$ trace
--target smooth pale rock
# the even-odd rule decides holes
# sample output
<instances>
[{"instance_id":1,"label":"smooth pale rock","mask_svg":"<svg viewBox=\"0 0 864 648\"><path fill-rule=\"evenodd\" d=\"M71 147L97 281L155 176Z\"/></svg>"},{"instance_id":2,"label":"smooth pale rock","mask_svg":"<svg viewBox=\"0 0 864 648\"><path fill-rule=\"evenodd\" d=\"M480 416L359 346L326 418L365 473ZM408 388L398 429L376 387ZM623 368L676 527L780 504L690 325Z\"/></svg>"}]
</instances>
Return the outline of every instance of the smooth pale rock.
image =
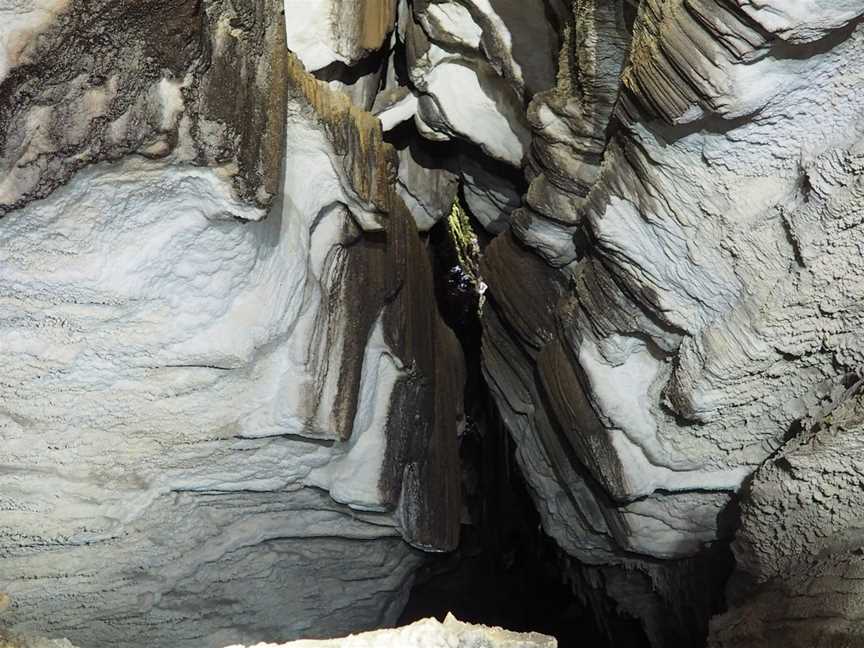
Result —
<instances>
[{"instance_id":1,"label":"smooth pale rock","mask_svg":"<svg viewBox=\"0 0 864 648\"><path fill-rule=\"evenodd\" d=\"M433 619L425 619L405 627L353 635L342 639L324 640L303 640L284 644L262 643L247 648L445 648L548 648L557 648L557 642L554 638L536 633L520 633L510 632L500 628L462 623L449 613L443 623ZM241 646L231 646L227 648L244 648Z\"/></svg>"},{"instance_id":2,"label":"smooth pale rock","mask_svg":"<svg viewBox=\"0 0 864 648\"><path fill-rule=\"evenodd\" d=\"M284 0L285 22L288 49L295 53L309 71L315 71L337 62L350 65L356 63L384 45L395 25L396 18L397 0L363 0L359 3L352 0Z\"/></svg>"},{"instance_id":3,"label":"smooth pale rock","mask_svg":"<svg viewBox=\"0 0 864 648\"><path fill-rule=\"evenodd\" d=\"M446 2L444 3L429 3L424 11L417 15L418 22L430 38L448 44L479 50L483 33L482 27L476 23L469 8L456 2Z\"/></svg>"},{"instance_id":4,"label":"smooth pale rock","mask_svg":"<svg viewBox=\"0 0 864 648\"><path fill-rule=\"evenodd\" d=\"M804 43L816 40L836 29L844 27L861 15L861 5L855 0L841 0L826 5L813 0L806 0L796 3L768 3L748 2L742 3L742 9L762 26L786 41L794 43Z\"/></svg>"},{"instance_id":5,"label":"smooth pale rock","mask_svg":"<svg viewBox=\"0 0 864 648\"><path fill-rule=\"evenodd\" d=\"M406 88L401 86L389 93L379 93L372 111L380 120L382 124L382 129L386 132L413 118L417 110L417 97Z\"/></svg>"},{"instance_id":6,"label":"smooth pale rock","mask_svg":"<svg viewBox=\"0 0 864 648\"><path fill-rule=\"evenodd\" d=\"M440 62L423 75L426 96L422 97L418 103L418 115L424 122L435 130L451 136L462 136L479 145L483 151L491 157L517 167L521 165L529 135L517 118L510 117L517 112L509 112L510 105L492 90L484 89L485 77L471 66L456 62Z\"/></svg>"}]
</instances>

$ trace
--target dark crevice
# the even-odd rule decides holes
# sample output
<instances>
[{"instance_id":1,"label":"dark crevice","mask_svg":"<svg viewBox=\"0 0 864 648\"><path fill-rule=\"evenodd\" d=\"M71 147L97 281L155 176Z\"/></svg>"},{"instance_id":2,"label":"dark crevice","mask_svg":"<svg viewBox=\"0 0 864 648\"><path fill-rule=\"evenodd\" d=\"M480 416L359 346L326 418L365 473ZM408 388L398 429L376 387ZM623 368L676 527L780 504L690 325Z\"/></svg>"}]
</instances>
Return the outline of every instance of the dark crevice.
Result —
<instances>
[{"instance_id":1,"label":"dark crevice","mask_svg":"<svg viewBox=\"0 0 864 648\"><path fill-rule=\"evenodd\" d=\"M556 636L561 648L580 646L611 646L605 633L598 625L592 612L576 595L566 569L567 558L542 529L539 518L515 460L513 445L488 396L479 370L476 366L466 393L475 395L469 403L468 422L461 443L466 514L459 548L454 552L432 558L421 570L399 623L408 623L431 616L441 619L450 611L462 621L504 627L516 631L533 631Z\"/></svg>"},{"instance_id":2,"label":"dark crevice","mask_svg":"<svg viewBox=\"0 0 864 648\"><path fill-rule=\"evenodd\" d=\"M384 140L394 146L397 150L410 149L413 159L421 166L428 169L439 169L458 172L458 144L452 141L446 142L439 142L425 139L418 132L412 119L401 123L384 133Z\"/></svg>"},{"instance_id":3,"label":"dark crevice","mask_svg":"<svg viewBox=\"0 0 864 648\"><path fill-rule=\"evenodd\" d=\"M515 447L497 411L481 369L481 344L480 299L468 273L459 268L459 255L444 219L429 232L428 245L435 273L436 300L443 318L460 339L467 368L465 395L466 424L460 435L460 458L462 463L463 519L460 546L451 553L432 556L421 569L399 624L406 624L432 615L442 620L449 611L465 622L502 626L515 631L535 631L555 636L562 648L579 646L633 648L647 646L638 622L624 614L612 611L616 630L611 635L581 592L585 586L577 563L568 557L544 531L515 456Z\"/></svg>"},{"instance_id":4,"label":"dark crevice","mask_svg":"<svg viewBox=\"0 0 864 648\"><path fill-rule=\"evenodd\" d=\"M633 29L639 10L639 0L624 0L622 10L624 20L627 30L632 34Z\"/></svg>"},{"instance_id":5,"label":"dark crevice","mask_svg":"<svg viewBox=\"0 0 864 648\"><path fill-rule=\"evenodd\" d=\"M548 6L541 0L490 0L494 10L509 29L512 40L512 57L520 63L526 86L526 104L535 94L547 90L555 85L557 70L558 55L562 42L562 35L548 15Z\"/></svg>"},{"instance_id":6,"label":"dark crevice","mask_svg":"<svg viewBox=\"0 0 864 648\"><path fill-rule=\"evenodd\" d=\"M314 76L323 82L338 81L346 85L353 85L363 78L386 70L387 59L390 52L389 40L382 48L371 53L361 60L350 65L340 61L336 61L314 72Z\"/></svg>"},{"instance_id":7,"label":"dark crevice","mask_svg":"<svg viewBox=\"0 0 864 648\"><path fill-rule=\"evenodd\" d=\"M461 544L457 551L433 559L421 570L400 623L406 623L431 616L441 619L450 611L465 622L502 626L515 631L533 631L556 636L561 648L610 645L591 612L576 596L566 574L564 554L544 532L514 458L512 444L491 402L474 403L472 421L462 441L461 449L469 522L463 525Z\"/></svg>"},{"instance_id":8,"label":"dark crevice","mask_svg":"<svg viewBox=\"0 0 864 648\"><path fill-rule=\"evenodd\" d=\"M491 175L495 176L514 186L517 193L524 194L528 188L528 183L522 170L488 156L479 145L465 140L437 141L428 140L421 135L412 120L407 120L384 133L384 140L399 150L410 148L415 161L426 168L447 170L456 173L460 172L463 159L468 159Z\"/></svg>"}]
</instances>

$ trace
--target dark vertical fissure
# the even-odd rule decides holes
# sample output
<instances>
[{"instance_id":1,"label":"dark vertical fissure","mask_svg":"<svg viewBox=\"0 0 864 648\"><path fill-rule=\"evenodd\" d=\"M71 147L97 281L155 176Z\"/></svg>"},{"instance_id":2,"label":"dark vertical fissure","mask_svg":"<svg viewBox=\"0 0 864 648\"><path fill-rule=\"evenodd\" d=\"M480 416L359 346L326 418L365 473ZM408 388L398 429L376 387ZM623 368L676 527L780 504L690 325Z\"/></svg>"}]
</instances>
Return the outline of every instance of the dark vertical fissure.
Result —
<instances>
[{"instance_id":1,"label":"dark vertical fissure","mask_svg":"<svg viewBox=\"0 0 864 648\"><path fill-rule=\"evenodd\" d=\"M480 298L469 274L460 266L459 255L448 230L448 219L444 218L430 231L427 241L434 268L436 300L444 321L455 331L463 350L467 371L465 391L465 426L460 432L463 502L461 541L456 551L433 556L419 572L400 624L431 616L443 619L449 611L462 621L499 626L518 631L534 631L555 636L562 648L579 645L602 646L613 645L588 606L579 598L570 560L545 533L515 458L515 447L497 411L481 371L481 349ZM485 243L482 228L474 221L481 248Z\"/></svg>"}]
</instances>

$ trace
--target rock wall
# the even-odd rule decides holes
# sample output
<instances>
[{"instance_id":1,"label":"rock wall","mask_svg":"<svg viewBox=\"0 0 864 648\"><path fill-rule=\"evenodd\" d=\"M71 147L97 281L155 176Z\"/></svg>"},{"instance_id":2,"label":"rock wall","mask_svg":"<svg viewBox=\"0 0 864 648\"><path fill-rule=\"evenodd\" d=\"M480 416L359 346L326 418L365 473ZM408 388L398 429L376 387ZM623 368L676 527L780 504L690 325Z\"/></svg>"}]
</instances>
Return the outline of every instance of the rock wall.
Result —
<instances>
[{"instance_id":1,"label":"rock wall","mask_svg":"<svg viewBox=\"0 0 864 648\"><path fill-rule=\"evenodd\" d=\"M729 0L377 0L146 2L137 4L20 0L0 9L0 284L0 345L6 361L0 387L3 582L16 601L6 614L16 626L74 638L87 626L105 646L142 628L178 646L347 630L393 621L422 550L448 550L457 544L460 506L456 440L463 377L458 344L432 307L432 276L419 231L435 227L459 198L482 228L483 369L547 532L571 558L573 588L615 634L614 614L637 618L653 646L703 645L729 578L728 609L710 627L713 645L747 645L770 631L785 646L855 637L857 552L855 431L861 370L861 173L864 150L864 6L857 0L828 3ZM809 631L799 622L814 591L823 594ZM285 592L246 618L250 598Z\"/></svg>"},{"instance_id":2,"label":"rock wall","mask_svg":"<svg viewBox=\"0 0 864 648\"><path fill-rule=\"evenodd\" d=\"M549 531L571 554L596 567L580 570L583 580L616 600L617 607L642 620L654 645L701 645L716 592L724 586L715 549L734 532L737 493L747 478L780 447L806 413L859 369L860 353L849 334L859 325L859 239L855 217L862 131L861 76L855 72L862 56L861 5L850 3L786 11L784 3L691 2L644 1L634 17L624 4L576 2L570 38L572 53L554 91L535 97L529 112L536 133L527 169L534 175L524 208L513 217L510 234L499 236L487 251L485 276L491 290L484 345L486 375L520 447L520 457ZM754 531L776 556L784 554L761 525Z\"/></svg>"},{"instance_id":3,"label":"rock wall","mask_svg":"<svg viewBox=\"0 0 864 648\"><path fill-rule=\"evenodd\" d=\"M383 140L379 122L309 75L286 49L283 5L271 1L182 3L155 0L144 3L19 3L1 7L4 55L0 91L0 204L0 342L5 366L0 388L0 587L12 600L1 621L17 630L66 637L85 646L215 646L273 638L340 634L395 623L422 555L417 549L444 551L458 543L460 502L456 433L461 415L462 363L456 340L435 312L430 261L395 187L397 155Z\"/></svg>"},{"instance_id":4,"label":"rock wall","mask_svg":"<svg viewBox=\"0 0 864 648\"><path fill-rule=\"evenodd\" d=\"M852 332L860 324L856 208L862 132L862 6L856 2L797 5L699 0L594 1L525 3L464 1L404 3L372 107L400 151L399 190L419 214L418 225L429 228L457 190L493 239L484 252L483 272L488 291L484 315L484 371L518 449L518 456L548 531L582 565L574 572L580 595L607 616L615 609L640 619L654 645L702 645L712 611L718 609L732 560L724 550L736 528L740 488L800 425L805 414L857 375L861 354ZM508 198L525 189L524 201Z\"/></svg>"},{"instance_id":5,"label":"rock wall","mask_svg":"<svg viewBox=\"0 0 864 648\"><path fill-rule=\"evenodd\" d=\"M266 207L279 190L279 170L284 147L285 101L284 67L287 55L279 3L269 0L240 3L225 1L206 3L150 0L130 6L106 1L88 3L60 0L23 0L2 6L3 64L0 68L0 166L3 176L0 186L0 215L47 195L92 163L119 160L127 154L221 168L240 199Z\"/></svg>"},{"instance_id":6,"label":"rock wall","mask_svg":"<svg viewBox=\"0 0 864 648\"><path fill-rule=\"evenodd\" d=\"M859 382L846 391L827 395L825 404L805 417L804 429L791 439L756 472L743 498L741 527L734 543L738 573L730 585L730 611L713 620L709 647L763 646L769 636L773 645L795 647L857 645L864 641L862 591L864 529L861 522L862 491L861 486L862 462L861 435L864 410Z\"/></svg>"}]
</instances>

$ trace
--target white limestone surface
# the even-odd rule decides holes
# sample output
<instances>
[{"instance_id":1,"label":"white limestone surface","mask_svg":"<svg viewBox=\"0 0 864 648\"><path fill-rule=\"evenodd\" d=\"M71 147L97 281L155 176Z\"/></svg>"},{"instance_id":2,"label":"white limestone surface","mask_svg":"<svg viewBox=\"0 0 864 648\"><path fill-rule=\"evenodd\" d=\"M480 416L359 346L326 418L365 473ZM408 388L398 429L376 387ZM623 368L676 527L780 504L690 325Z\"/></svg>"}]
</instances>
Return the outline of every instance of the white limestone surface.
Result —
<instances>
[{"instance_id":1,"label":"white limestone surface","mask_svg":"<svg viewBox=\"0 0 864 648\"><path fill-rule=\"evenodd\" d=\"M47 198L10 213L0 223L0 349L4 366L0 387L0 544L3 548L2 586L13 599L2 620L17 630L67 637L85 646L164 646L196 648L265 638L273 627L297 637L306 632L342 633L395 622L420 557L398 537L377 488L383 457L382 424L400 368L380 333L372 338L363 358L363 377L351 441L339 441L333 420L345 322L329 294L340 278L341 245L354 226L325 135L303 117L290 120L282 202L268 215L237 202L222 171L133 158L87 168Z\"/></svg>"},{"instance_id":2,"label":"white limestone surface","mask_svg":"<svg viewBox=\"0 0 864 648\"><path fill-rule=\"evenodd\" d=\"M385 22L389 16L396 17L394 0L365 0L358 2L351 0L284 0L287 45L300 59L308 71L316 71L335 63L351 65L356 63L381 46L389 33L395 28L395 19L392 25Z\"/></svg>"},{"instance_id":3,"label":"white limestone surface","mask_svg":"<svg viewBox=\"0 0 864 648\"><path fill-rule=\"evenodd\" d=\"M262 643L246 648L557 648L557 642L554 638L536 633L520 633L510 632L501 628L466 624L448 614L443 623L431 618L422 620L406 627L371 632L330 640L301 640L284 644ZM231 646L227 648L244 648L241 646Z\"/></svg>"},{"instance_id":4,"label":"white limestone surface","mask_svg":"<svg viewBox=\"0 0 864 648\"><path fill-rule=\"evenodd\" d=\"M415 80L422 84L421 91L423 95L418 103L416 118L438 133L451 137L462 137L479 145L486 154L493 158L520 167L529 139L529 134L522 121L521 110L514 110L506 91L498 87L498 83L487 71L487 66L478 66L451 56L444 50L433 44L427 56L428 62L413 72Z\"/></svg>"}]
</instances>

